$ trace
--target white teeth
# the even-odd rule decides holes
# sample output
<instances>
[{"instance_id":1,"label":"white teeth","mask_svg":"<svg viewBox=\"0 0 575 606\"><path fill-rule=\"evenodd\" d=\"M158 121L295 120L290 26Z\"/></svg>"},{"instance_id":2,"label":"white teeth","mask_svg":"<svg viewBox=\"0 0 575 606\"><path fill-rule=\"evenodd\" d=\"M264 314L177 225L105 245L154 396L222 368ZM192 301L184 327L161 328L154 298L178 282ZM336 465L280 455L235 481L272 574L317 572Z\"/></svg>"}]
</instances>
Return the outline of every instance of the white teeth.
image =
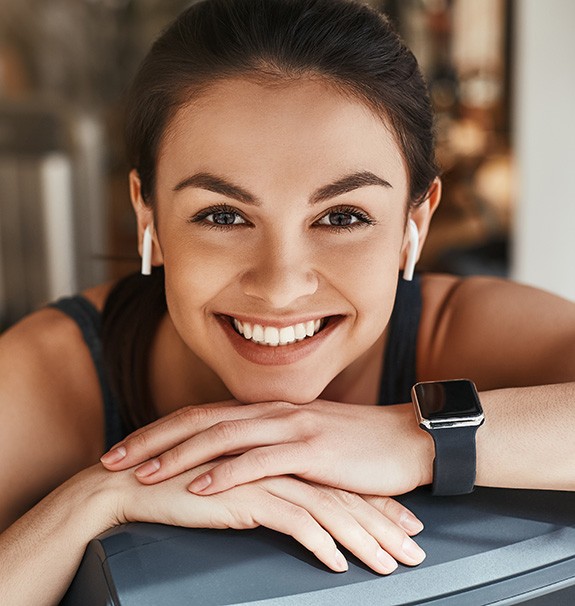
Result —
<instances>
[{"instance_id":1,"label":"white teeth","mask_svg":"<svg viewBox=\"0 0 575 606\"><path fill-rule=\"evenodd\" d=\"M305 326L303 323L299 323L294 326L295 337L298 341L302 340L307 337L306 332Z\"/></svg>"},{"instance_id":2,"label":"white teeth","mask_svg":"<svg viewBox=\"0 0 575 606\"><path fill-rule=\"evenodd\" d=\"M252 340L258 343L263 343L264 341L264 330L262 326L258 324L254 324L253 329Z\"/></svg>"},{"instance_id":3,"label":"white teeth","mask_svg":"<svg viewBox=\"0 0 575 606\"><path fill-rule=\"evenodd\" d=\"M269 345L274 346L279 345L279 330L274 327L266 326L264 329L264 342Z\"/></svg>"},{"instance_id":4,"label":"white teeth","mask_svg":"<svg viewBox=\"0 0 575 606\"><path fill-rule=\"evenodd\" d=\"M233 325L238 333L242 335L247 339L259 344L267 345L272 347L291 344L313 336L319 331L322 326L322 320L318 319L281 328L277 328L272 326L264 326L257 324L253 325L247 322L241 322L233 317Z\"/></svg>"},{"instance_id":5,"label":"white teeth","mask_svg":"<svg viewBox=\"0 0 575 606\"><path fill-rule=\"evenodd\" d=\"M306 335L309 337L313 336L313 335L315 331L315 322L313 321L309 321L305 323Z\"/></svg>"},{"instance_id":6,"label":"white teeth","mask_svg":"<svg viewBox=\"0 0 575 606\"><path fill-rule=\"evenodd\" d=\"M295 342L296 338L295 337L295 329L293 326L289 326L283 328L279 330L279 343L282 345L289 344Z\"/></svg>"}]
</instances>

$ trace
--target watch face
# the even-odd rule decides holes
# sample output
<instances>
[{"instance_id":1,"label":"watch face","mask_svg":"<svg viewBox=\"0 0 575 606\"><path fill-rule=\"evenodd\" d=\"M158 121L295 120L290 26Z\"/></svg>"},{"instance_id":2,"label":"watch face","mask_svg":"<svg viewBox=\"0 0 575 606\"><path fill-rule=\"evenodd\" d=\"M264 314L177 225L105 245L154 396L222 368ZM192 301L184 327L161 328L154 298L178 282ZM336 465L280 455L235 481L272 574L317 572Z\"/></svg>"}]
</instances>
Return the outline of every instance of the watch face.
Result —
<instances>
[{"instance_id":1,"label":"watch face","mask_svg":"<svg viewBox=\"0 0 575 606\"><path fill-rule=\"evenodd\" d=\"M457 417L474 417L483 413L474 384L467 380L453 380L436 382L418 383L414 387L422 417L429 420L446 419Z\"/></svg>"}]
</instances>

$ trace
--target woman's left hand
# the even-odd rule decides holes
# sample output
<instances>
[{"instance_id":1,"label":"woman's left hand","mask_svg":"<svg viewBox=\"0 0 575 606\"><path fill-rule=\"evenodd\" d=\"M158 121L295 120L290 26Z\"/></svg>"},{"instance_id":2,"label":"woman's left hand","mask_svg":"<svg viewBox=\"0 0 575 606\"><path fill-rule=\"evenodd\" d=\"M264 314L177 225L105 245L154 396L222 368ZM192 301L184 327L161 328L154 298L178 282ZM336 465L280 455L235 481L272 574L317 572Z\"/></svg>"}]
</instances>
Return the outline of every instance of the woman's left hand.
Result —
<instances>
[{"instance_id":1,"label":"woman's left hand","mask_svg":"<svg viewBox=\"0 0 575 606\"><path fill-rule=\"evenodd\" d=\"M402 494L431 481L432 473L433 445L428 435L419 429L410 405L377 407L317 400L304 406L283 402L273 402L244 405L225 401L218 405L185 407L133 433L102 457L102 462L109 470L121 470L143 463L135 472L141 483L154 484L225 455L239 455L220 463L194 480L189 489L195 493L212 494L264 477L292 474L307 480L361 494L386 495Z\"/></svg>"}]
</instances>

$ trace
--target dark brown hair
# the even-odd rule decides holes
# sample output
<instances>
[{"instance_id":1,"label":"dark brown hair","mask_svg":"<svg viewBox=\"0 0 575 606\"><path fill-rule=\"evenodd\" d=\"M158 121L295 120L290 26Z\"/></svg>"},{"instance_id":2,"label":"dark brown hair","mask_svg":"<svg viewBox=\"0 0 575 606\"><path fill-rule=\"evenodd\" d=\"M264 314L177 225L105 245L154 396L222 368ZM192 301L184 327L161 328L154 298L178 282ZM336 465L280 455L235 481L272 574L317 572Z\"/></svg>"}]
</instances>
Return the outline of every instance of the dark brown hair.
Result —
<instances>
[{"instance_id":1,"label":"dark brown hair","mask_svg":"<svg viewBox=\"0 0 575 606\"><path fill-rule=\"evenodd\" d=\"M433 117L426 87L413 55L396 34L384 16L362 3L348 0L205 0L194 4L180 15L155 42L136 75L128 97L126 131L129 161L139 174L144 201L153 207L155 195L155 177L157 154L167 127L179 108L215 81L231 77L242 77L286 80L305 77L324 78L344 92L358 98L383 117L392 128L404 158L409 180L409 204L416 205L424 198L437 172L434 157ZM132 277L120 283L108 300L104 315L104 348L113 387L124 408L126 425L131 429L151 421L155 415L146 382L149 345L165 307L162 270L157 270L145 281Z\"/></svg>"}]
</instances>

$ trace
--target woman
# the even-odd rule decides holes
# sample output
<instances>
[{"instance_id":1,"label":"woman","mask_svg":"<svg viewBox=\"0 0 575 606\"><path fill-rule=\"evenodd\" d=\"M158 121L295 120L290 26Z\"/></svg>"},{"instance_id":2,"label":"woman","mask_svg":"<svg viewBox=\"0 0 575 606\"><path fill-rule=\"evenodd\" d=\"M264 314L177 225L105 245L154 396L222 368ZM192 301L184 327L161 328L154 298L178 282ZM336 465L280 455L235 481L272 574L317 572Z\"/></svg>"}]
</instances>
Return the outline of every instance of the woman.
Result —
<instances>
[{"instance_id":1,"label":"woman","mask_svg":"<svg viewBox=\"0 0 575 606\"><path fill-rule=\"evenodd\" d=\"M381 16L365 6L343 0L210 0L191 6L155 43L135 79L128 106L128 145L133 168L129 179L145 274L98 287L30 315L0 339L2 474L1 595L5 603L56 603L65 590L91 537L124 521L148 521L196 527L249 528L260 524L292 535L335 572L347 569L335 538L378 573L390 573L399 562L416 566L425 556L411 537L423 524L390 497L433 482L434 442L418 425L409 398L413 382L470 377L478 386L487 422L477 430L477 485L575 489L572 406L575 399L575 306L552 295L499 280L420 275L408 282L441 194L433 157L432 117L425 88L414 59ZM102 450L121 441L101 459Z\"/></svg>"}]
</instances>

